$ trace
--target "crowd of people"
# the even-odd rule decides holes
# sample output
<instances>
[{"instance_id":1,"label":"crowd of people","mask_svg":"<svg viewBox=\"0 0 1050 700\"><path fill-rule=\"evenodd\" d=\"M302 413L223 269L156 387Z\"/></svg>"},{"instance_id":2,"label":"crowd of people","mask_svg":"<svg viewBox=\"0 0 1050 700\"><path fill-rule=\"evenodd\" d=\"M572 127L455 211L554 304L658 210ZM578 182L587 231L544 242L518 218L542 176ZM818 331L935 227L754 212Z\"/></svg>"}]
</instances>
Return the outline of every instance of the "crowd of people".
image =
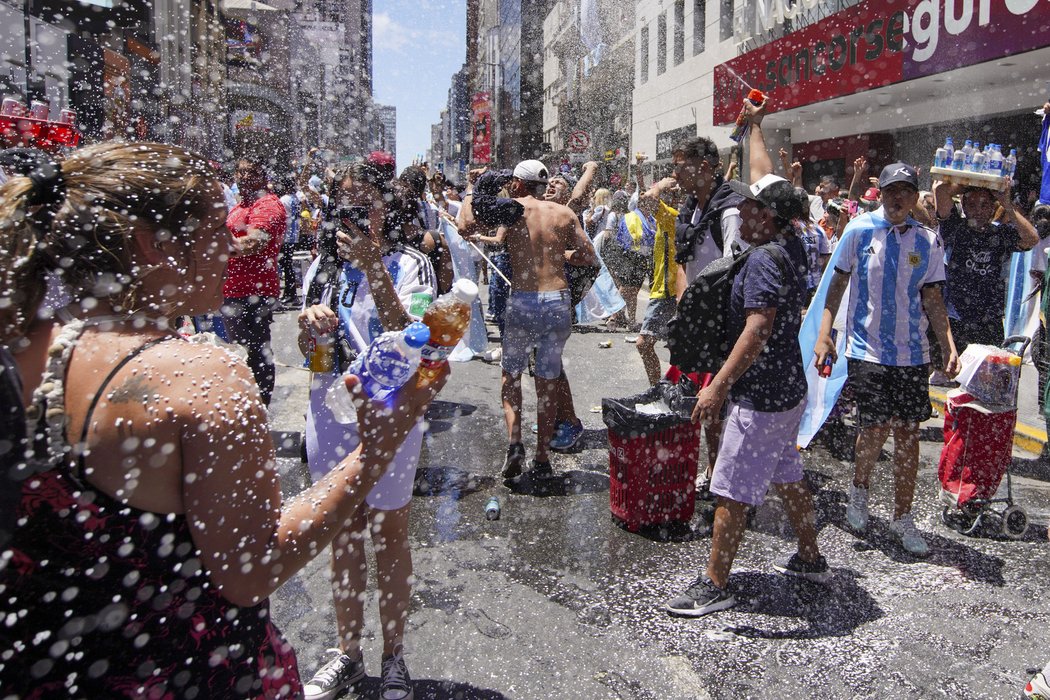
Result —
<instances>
[{"instance_id":1,"label":"crowd of people","mask_svg":"<svg viewBox=\"0 0 1050 700\"><path fill-rule=\"evenodd\" d=\"M586 297L607 278L621 300L600 322L632 338L650 386L680 371L662 366L656 349L702 270L726 257L742 261L729 293L726 322L730 353L717 371L693 377L698 395L690 419L703 426L708 450L698 477L699 497L716 501L710 556L696 579L663 605L670 614L697 617L735 605L728 578L752 510L774 485L798 539L798 550L774 567L783 574L823 583L831 573L818 545L812 494L805 485L797 439L807 400L806 365L821 367L845 355L858 432L846 519L858 534L868 528L870 482L876 459L891 432L895 448L892 533L917 557L929 549L911 514L918 466L918 426L931 415L927 385L952 381L968 343L1001 344L1005 295L1002 270L1012 253L1040 247L1035 274L1045 270L1050 207L1019 213L1009 192L942 184L922 193L916 167L894 162L870 178L867 157L858 157L846 196L835 178L823 177L811 193L802 187L803 167L781 150L779 175L761 129L767 105L743 104L749 183L723 167L716 143L700 135L675 146L671 174L647 184L638 166L633 192L613 188L593 161L576 176L533 159L506 170L479 167L460 188L419 164L397 173L392 155L376 151L343 167L324 166L311 151L292 175L272 175L263 153L245 152L235 164L232 185L205 159L173 145L115 142L87 147L58 158L25 149L3 153L0 195L0 271L8 303L0 307L0 395L5 433L17 437L4 452L1 591L8 614L0 631L0 682L27 699L71 692L86 697L335 697L367 674L361 648L367 580L366 539L373 543L383 645L381 698L403 700L414 695L403 643L413 575L408 533L412 488L425 431L421 418L445 380L446 368L430 384L410 380L384 407L368 398L347 368L378 336L416 322L457 277L447 227L473 245L489 287L487 312L500 334L499 349L483 357L499 364L508 445L501 475L510 482L553 475L551 453L576 449L583 433L562 356ZM275 376L270 330L275 312L297 310L298 346L311 373L304 452L314 484L292 500L282 500L267 423ZM301 678L295 653L268 618L268 596L329 545L338 640L309 681ZM245 364L217 346L181 342L177 319L220 322L226 337L246 350ZM531 461L523 439L522 375L534 376L537 401L536 442ZM338 420L324 398L340 381L355 399L356 422ZM802 348L799 331L806 316L820 321L816 344Z\"/></svg>"}]
</instances>

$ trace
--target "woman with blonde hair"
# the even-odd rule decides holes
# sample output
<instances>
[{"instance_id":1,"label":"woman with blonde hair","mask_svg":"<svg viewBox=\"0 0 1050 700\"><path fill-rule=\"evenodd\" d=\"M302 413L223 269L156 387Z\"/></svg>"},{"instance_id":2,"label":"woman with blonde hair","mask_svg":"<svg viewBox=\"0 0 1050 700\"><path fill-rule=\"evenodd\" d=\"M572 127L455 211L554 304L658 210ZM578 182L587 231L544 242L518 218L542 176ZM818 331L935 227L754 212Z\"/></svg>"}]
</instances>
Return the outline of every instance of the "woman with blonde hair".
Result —
<instances>
[{"instance_id":1,"label":"woman with blonde hair","mask_svg":"<svg viewBox=\"0 0 1050 700\"><path fill-rule=\"evenodd\" d=\"M248 366L222 349L186 343L169 329L170 318L207 312L219 305L230 242L221 186L204 159L176 146L147 143L109 143L76 151L61 163L41 163L25 177L13 177L0 190L0 278L7 304L0 306L0 341L13 349L23 382L33 454L21 467L20 523L0 561L0 688L18 696L296 698L303 692L293 651L269 619L268 596L327 545L387 468L396 445L416 424L437 387L400 392L395 411L380 418L350 377L346 385L358 396L362 441L327 477L290 502L283 503L263 403ZM41 304L50 277L73 301L54 312Z\"/></svg>"}]
</instances>

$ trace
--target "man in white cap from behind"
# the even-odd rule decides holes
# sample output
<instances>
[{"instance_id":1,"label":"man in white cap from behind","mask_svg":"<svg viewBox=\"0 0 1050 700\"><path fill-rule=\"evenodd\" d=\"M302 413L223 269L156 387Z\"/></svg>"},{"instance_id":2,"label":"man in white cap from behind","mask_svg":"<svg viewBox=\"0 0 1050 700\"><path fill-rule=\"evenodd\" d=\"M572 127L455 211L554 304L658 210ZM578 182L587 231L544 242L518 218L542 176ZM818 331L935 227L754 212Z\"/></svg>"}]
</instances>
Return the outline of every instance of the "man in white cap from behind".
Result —
<instances>
[{"instance_id":1,"label":"man in white cap from behind","mask_svg":"<svg viewBox=\"0 0 1050 700\"><path fill-rule=\"evenodd\" d=\"M533 475L540 477L550 475L549 444L554 433L558 380L562 372L562 353L571 330L570 295L564 269L564 265L593 265L598 263L593 247L574 213L565 205L543 200L549 177L548 168L538 160L524 160L515 167L508 186L518 215L503 218L504 240L511 259L512 290L506 306L502 361L502 402L507 425L509 446L503 470L504 479L514 479L522 473L526 455L521 436L521 376L528 364L529 353L536 349L535 377L538 419L537 447L532 465Z\"/></svg>"}]
</instances>

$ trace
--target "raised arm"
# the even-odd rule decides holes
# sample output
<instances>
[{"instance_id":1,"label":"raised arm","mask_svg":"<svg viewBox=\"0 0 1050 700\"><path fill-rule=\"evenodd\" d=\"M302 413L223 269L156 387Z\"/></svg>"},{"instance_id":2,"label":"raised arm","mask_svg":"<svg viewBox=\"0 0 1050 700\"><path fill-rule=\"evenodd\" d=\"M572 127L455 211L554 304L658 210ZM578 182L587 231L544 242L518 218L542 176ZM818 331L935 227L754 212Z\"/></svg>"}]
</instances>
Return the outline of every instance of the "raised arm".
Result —
<instances>
[{"instance_id":1,"label":"raised arm","mask_svg":"<svg viewBox=\"0 0 1050 700\"><path fill-rule=\"evenodd\" d=\"M648 216L653 216L658 208L661 196L668 191L678 186L677 180L671 177L667 177L654 184L650 189L646 191L639 197L638 208Z\"/></svg>"},{"instance_id":2,"label":"raised arm","mask_svg":"<svg viewBox=\"0 0 1050 700\"><path fill-rule=\"evenodd\" d=\"M951 213L954 206L953 197L961 191L962 187L958 185L941 181L935 184L933 190L936 213L937 217L942 220L948 218Z\"/></svg>"},{"instance_id":3,"label":"raised arm","mask_svg":"<svg viewBox=\"0 0 1050 700\"><path fill-rule=\"evenodd\" d=\"M266 414L250 371L243 362L232 362L226 353L195 348L182 367L186 379L176 419L182 423L180 444L183 466L182 500L194 542L201 553L201 564L224 597L236 605L250 606L266 598L325 548L359 508L366 494L387 469L394 453L444 382L444 375L432 386L418 389L414 377L397 393L390 407L371 403L358 388L354 390L362 444L322 479L287 503L283 503ZM189 377L216 377L210 382L190 381ZM357 387L355 377L348 384Z\"/></svg>"},{"instance_id":4,"label":"raised arm","mask_svg":"<svg viewBox=\"0 0 1050 700\"><path fill-rule=\"evenodd\" d=\"M866 188L867 177L869 170L869 164L866 157L860 156L853 161L853 174L847 198L853 201L859 201Z\"/></svg>"},{"instance_id":5,"label":"raised arm","mask_svg":"<svg viewBox=\"0 0 1050 700\"><path fill-rule=\"evenodd\" d=\"M761 127L761 123L765 115L769 100L767 99L760 105L755 105L749 100L744 101L743 111L751 125L749 139L749 159L750 175L752 183L756 182L763 177L773 173L773 164L767 149Z\"/></svg>"},{"instance_id":6,"label":"raised arm","mask_svg":"<svg viewBox=\"0 0 1050 700\"><path fill-rule=\"evenodd\" d=\"M1009 181L1004 191L994 193L996 199L1004 210L1003 223L1013 223L1017 228L1019 235L1018 247L1022 250L1030 250L1039 243L1039 235L1033 224L1026 217L1018 215L1014 208L1011 193L1011 187Z\"/></svg>"},{"instance_id":7,"label":"raised arm","mask_svg":"<svg viewBox=\"0 0 1050 700\"><path fill-rule=\"evenodd\" d=\"M589 161L583 167L583 171L573 190L567 205L571 209L578 214L586 209L590 191L598 170L599 164L594 161Z\"/></svg>"}]
</instances>

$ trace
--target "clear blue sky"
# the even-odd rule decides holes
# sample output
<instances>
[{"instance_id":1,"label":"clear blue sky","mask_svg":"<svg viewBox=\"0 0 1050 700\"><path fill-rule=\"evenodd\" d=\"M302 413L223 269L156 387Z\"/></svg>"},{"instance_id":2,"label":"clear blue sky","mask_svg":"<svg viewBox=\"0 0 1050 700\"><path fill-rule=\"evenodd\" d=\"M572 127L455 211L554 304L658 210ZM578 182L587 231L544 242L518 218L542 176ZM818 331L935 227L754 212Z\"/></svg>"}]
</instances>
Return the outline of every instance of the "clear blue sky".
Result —
<instances>
[{"instance_id":1,"label":"clear blue sky","mask_svg":"<svg viewBox=\"0 0 1050 700\"><path fill-rule=\"evenodd\" d=\"M374 98L377 103L397 106L397 163L399 171L430 147L430 125L439 122L441 110L445 107L452 76L465 62L466 0L373 0Z\"/></svg>"}]
</instances>

